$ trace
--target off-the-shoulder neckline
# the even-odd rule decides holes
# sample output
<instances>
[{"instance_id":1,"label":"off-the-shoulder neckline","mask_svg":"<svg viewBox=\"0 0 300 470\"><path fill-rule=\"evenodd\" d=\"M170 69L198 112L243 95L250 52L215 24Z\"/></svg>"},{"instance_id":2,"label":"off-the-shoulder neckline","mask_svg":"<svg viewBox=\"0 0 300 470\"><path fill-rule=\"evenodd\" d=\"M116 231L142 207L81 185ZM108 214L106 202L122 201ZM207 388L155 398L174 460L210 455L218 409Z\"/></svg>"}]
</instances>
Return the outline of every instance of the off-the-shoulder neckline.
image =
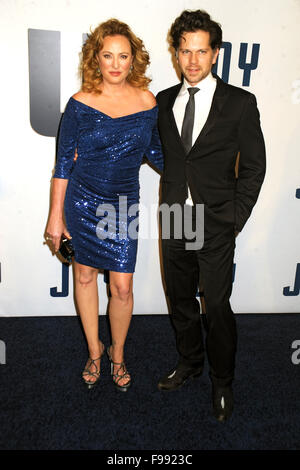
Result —
<instances>
[{"instance_id":1,"label":"off-the-shoulder neckline","mask_svg":"<svg viewBox=\"0 0 300 470\"><path fill-rule=\"evenodd\" d=\"M101 111L82 102L72 97L69 99L71 99L77 103L78 103L90 109L103 115L112 120L116 120L124 118L133 116L144 113L152 111L156 109L157 107L157 105L156 105L152 108L134 113L117 117L114 118Z\"/></svg>"}]
</instances>

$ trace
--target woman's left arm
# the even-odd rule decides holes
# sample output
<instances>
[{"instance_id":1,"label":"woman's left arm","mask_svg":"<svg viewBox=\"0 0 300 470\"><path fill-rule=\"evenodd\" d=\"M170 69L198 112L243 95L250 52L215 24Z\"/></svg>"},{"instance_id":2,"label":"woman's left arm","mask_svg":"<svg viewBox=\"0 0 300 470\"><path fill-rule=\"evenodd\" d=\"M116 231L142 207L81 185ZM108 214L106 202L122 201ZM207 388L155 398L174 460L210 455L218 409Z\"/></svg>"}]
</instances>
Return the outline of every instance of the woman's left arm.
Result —
<instances>
[{"instance_id":1,"label":"woman's left arm","mask_svg":"<svg viewBox=\"0 0 300 470\"><path fill-rule=\"evenodd\" d=\"M152 131L152 134L151 141L145 152L145 154L148 159L159 171L161 173L163 172L164 164L164 158L161 144L157 125L156 121Z\"/></svg>"}]
</instances>

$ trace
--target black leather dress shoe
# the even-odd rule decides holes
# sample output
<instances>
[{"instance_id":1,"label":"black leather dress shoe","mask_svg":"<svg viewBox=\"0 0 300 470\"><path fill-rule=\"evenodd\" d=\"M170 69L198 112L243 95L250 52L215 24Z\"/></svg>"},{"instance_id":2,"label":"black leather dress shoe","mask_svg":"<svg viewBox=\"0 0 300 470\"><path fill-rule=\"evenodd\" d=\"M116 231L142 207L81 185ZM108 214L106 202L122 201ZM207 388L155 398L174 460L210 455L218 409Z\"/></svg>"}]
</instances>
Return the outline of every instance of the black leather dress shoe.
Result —
<instances>
[{"instance_id":1,"label":"black leather dress shoe","mask_svg":"<svg viewBox=\"0 0 300 470\"><path fill-rule=\"evenodd\" d=\"M203 368L191 368L187 369L180 366L176 366L178 367L171 371L166 375L159 380L158 386L159 390L167 391L171 391L175 390L179 388L190 378L194 378L198 377L202 374Z\"/></svg>"},{"instance_id":2,"label":"black leather dress shoe","mask_svg":"<svg viewBox=\"0 0 300 470\"><path fill-rule=\"evenodd\" d=\"M216 419L220 422L225 422L231 415L233 411L233 395L232 388L229 386L225 387L219 387L213 388L213 393L212 397L213 401L213 413Z\"/></svg>"}]
</instances>

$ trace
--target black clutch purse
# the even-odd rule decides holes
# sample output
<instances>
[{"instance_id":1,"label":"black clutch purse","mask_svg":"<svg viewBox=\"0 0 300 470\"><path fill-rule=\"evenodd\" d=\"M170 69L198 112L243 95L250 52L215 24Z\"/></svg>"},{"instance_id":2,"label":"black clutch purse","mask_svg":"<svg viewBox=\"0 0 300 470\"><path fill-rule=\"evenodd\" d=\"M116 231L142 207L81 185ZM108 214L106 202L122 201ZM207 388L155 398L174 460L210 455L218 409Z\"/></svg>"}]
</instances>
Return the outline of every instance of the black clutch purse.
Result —
<instances>
[{"instance_id":1,"label":"black clutch purse","mask_svg":"<svg viewBox=\"0 0 300 470\"><path fill-rule=\"evenodd\" d=\"M74 249L71 240L66 238L67 237L62 237L60 246L58 251L65 260L71 264L72 258L74 255Z\"/></svg>"}]
</instances>

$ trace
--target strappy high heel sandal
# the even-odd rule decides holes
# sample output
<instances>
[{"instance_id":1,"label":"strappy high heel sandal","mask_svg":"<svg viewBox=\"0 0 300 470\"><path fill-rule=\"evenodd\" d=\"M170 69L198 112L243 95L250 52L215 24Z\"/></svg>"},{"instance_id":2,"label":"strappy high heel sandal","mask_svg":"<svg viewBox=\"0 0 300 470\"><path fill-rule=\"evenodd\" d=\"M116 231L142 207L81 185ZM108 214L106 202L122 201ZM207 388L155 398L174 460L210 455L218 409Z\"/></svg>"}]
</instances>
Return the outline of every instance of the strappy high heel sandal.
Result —
<instances>
[{"instance_id":1,"label":"strappy high heel sandal","mask_svg":"<svg viewBox=\"0 0 300 470\"><path fill-rule=\"evenodd\" d=\"M125 392L127 391L131 384L131 381L130 376L126 368L126 366L124 362L118 363L113 361L110 353L110 349L108 346L107 351L108 358L111 364L111 373L115 387L119 390ZM119 384L120 380L127 377L129 377L129 381L122 385ZM116 365L120 366L117 371L118 372L114 373L114 366ZM123 370L123 374L119 374L119 373L122 369Z\"/></svg>"},{"instance_id":2,"label":"strappy high heel sandal","mask_svg":"<svg viewBox=\"0 0 300 470\"><path fill-rule=\"evenodd\" d=\"M100 367L101 365L101 359L103 355L105 348L105 347L102 342L102 346L103 348L100 357L93 359L90 356L88 359L87 365L83 371L82 375L84 383L86 384L88 389L92 389L99 381L101 373ZM84 378L85 376L90 377L95 377L95 380L87 380ZM95 362L95 361L100 360L99 369L97 366ZM95 366L95 371L91 373L91 366Z\"/></svg>"}]
</instances>

